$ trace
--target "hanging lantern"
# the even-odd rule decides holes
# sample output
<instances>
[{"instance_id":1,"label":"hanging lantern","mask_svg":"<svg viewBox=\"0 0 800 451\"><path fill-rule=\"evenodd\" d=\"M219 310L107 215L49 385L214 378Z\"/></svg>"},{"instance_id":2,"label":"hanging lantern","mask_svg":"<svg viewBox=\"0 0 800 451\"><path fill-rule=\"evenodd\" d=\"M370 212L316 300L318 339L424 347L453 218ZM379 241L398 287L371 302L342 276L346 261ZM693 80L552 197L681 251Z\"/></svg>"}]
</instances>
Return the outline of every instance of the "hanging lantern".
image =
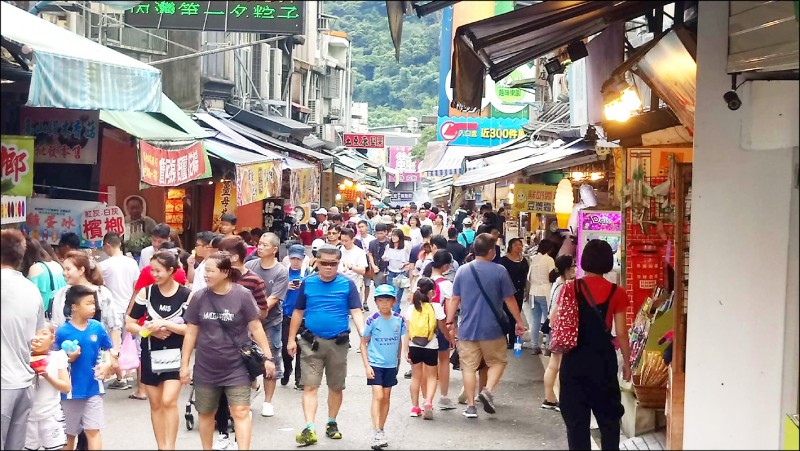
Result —
<instances>
[{"instance_id":1,"label":"hanging lantern","mask_svg":"<svg viewBox=\"0 0 800 451\"><path fill-rule=\"evenodd\" d=\"M568 178L563 178L559 183L556 191L554 208L556 215L559 229L567 229L569 224L569 219L573 209L574 203L574 194L571 182Z\"/></svg>"}]
</instances>

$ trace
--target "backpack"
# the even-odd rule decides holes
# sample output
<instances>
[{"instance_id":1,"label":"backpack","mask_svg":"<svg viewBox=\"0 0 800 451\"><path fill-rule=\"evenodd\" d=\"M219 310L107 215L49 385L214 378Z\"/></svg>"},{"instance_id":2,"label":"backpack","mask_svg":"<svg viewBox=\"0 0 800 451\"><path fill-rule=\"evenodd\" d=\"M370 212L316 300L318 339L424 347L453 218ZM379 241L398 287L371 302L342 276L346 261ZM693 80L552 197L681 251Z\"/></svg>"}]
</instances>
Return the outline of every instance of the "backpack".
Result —
<instances>
[{"instance_id":1,"label":"backpack","mask_svg":"<svg viewBox=\"0 0 800 451\"><path fill-rule=\"evenodd\" d=\"M417 311L417 309L412 307L412 311L408 329L411 338L411 342L415 345L422 347L426 346L435 336L436 325L437 321L435 315L434 309L430 302L423 302L421 311Z\"/></svg>"},{"instance_id":2,"label":"backpack","mask_svg":"<svg viewBox=\"0 0 800 451\"><path fill-rule=\"evenodd\" d=\"M442 306L444 310L446 304L442 302L441 295L441 291L439 285L440 282L448 280L448 279L444 277L440 277L434 281L434 296L431 300L431 303L438 303Z\"/></svg>"},{"instance_id":3,"label":"backpack","mask_svg":"<svg viewBox=\"0 0 800 451\"><path fill-rule=\"evenodd\" d=\"M465 247L469 250L474 240L474 235L473 237L473 241L469 241L466 233L462 231L460 234L464 239L464 240L467 244Z\"/></svg>"}]
</instances>

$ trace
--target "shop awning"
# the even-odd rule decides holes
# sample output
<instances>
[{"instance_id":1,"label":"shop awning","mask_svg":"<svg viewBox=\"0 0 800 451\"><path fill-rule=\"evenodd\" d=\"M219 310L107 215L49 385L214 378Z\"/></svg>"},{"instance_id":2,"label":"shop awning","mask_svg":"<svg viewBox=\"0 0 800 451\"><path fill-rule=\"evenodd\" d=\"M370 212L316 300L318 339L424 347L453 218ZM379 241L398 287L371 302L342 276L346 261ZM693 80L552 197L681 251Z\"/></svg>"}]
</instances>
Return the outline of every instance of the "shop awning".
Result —
<instances>
[{"instance_id":1,"label":"shop awning","mask_svg":"<svg viewBox=\"0 0 800 451\"><path fill-rule=\"evenodd\" d=\"M609 24L634 18L670 2L666 1L546 1L490 18L460 26L455 32L452 63L453 106L463 110L480 109L486 70L495 82L502 79L518 67L536 58L570 43L593 35L605 29Z\"/></svg>"},{"instance_id":2,"label":"shop awning","mask_svg":"<svg viewBox=\"0 0 800 451\"><path fill-rule=\"evenodd\" d=\"M242 109L232 104L226 103L224 107L225 112L233 116L235 121L245 125L267 133L272 133L286 137L291 136L296 139L301 140L312 132L312 128L310 125L281 116L265 115Z\"/></svg>"},{"instance_id":3,"label":"shop awning","mask_svg":"<svg viewBox=\"0 0 800 451\"><path fill-rule=\"evenodd\" d=\"M161 71L149 65L69 31L5 2L0 2L0 32L4 38L32 48L34 65L27 106L89 110L161 112L162 88Z\"/></svg>"},{"instance_id":4,"label":"shop awning","mask_svg":"<svg viewBox=\"0 0 800 451\"><path fill-rule=\"evenodd\" d=\"M543 154L506 163L482 167L465 173L455 179L454 186L463 187L488 184L523 170L530 168L529 173L534 174L560 169L571 166L597 161L597 155L593 152L589 155L582 156L578 155L586 151L586 147L578 144L583 140L577 140L565 146L557 148Z\"/></svg>"},{"instance_id":5,"label":"shop awning","mask_svg":"<svg viewBox=\"0 0 800 451\"><path fill-rule=\"evenodd\" d=\"M443 176L463 173L462 167L465 156L483 152L486 148L462 146L448 146L439 162L431 169L424 172L428 176Z\"/></svg>"},{"instance_id":6,"label":"shop awning","mask_svg":"<svg viewBox=\"0 0 800 451\"><path fill-rule=\"evenodd\" d=\"M162 113L151 113L128 111L100 111L100 120L125 131L131 135L144 140L177 140L200 139L208 137L212 135L197 124L162 92L161 104L162 108Z\"/></svg>"},{"instance_id":7,"label":"shop awning","mask_svg":"<svg viewBox=\"0 0 800 451\"><path fill-rule=\"evenodd\" d=\"M447 141L433 141L427 143L425 156L419 165L418 170L423 173L434 168L439 162L447 149L448 143Z\"/></svg>"},{"instance_id":8,"label":"shop awning","mask_svg":"<svg viewBox=\"0 0 800 451\"><path fill-rule=\"evenodd\" d=\"M337 164L338 165L334 165L334 174L343 177L347 178L355 182L364 179L366 176L363 174L356 171L353 171L342 166Z\"/></svg>"},{"instance_id":9,"label":"shop awning","mask_svg":"<svg viewBox=\"0 0 800 451\"><path fill-rule=\"evenodd\" d=\"M237 165L243 165L257 163L261 163L269 161L275 161L275 158L269 158L224 142L214 138L209 138L204 140L203 144L209 154L214 157Z\"/></svg>"}]
</instances>

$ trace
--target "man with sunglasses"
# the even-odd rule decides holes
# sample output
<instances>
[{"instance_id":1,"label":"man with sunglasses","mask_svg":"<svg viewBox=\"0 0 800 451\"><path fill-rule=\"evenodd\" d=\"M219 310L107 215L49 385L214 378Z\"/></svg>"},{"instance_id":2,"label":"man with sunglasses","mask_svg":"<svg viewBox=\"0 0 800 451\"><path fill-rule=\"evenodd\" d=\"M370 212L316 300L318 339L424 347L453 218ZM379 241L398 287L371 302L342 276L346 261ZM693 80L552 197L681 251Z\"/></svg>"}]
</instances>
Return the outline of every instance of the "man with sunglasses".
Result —
<instances>
[{"instance_id":1,"label":"man with sunglasses","mask_svg":"<svg viewBox=\"0 0 800 451\"><path fill-rule=\"evenodd\" d=\"M300 348L301 382L304 388L302 403L306 425L296 437L296 442L304 447L318 442L314 425L317 407L317 394L324 373L328 386L328 419L326 427L326 436L331 439L342 439L336 420L341 405L347 372L347 356L350 331L349 318L351 314L360 338L365 323L361 309L362 305L357 288L353 281L338 273L342 255L341 249L325 244L318 250L316 262L317 273L307 278L301 283L290 325L286 347L288 354L293 357Z\"/></svg>"}]
</instances>

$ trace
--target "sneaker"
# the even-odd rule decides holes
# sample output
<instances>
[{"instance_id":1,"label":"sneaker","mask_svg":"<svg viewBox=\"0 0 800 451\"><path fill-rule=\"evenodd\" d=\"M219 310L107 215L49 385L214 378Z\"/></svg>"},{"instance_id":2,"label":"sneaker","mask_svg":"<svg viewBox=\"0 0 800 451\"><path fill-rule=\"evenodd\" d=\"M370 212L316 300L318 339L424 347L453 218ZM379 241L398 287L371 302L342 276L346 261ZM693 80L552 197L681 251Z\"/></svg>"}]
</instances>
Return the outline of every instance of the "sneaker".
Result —
<instances>
[{"instance_id":1,"label":"sneaker","mask_svg":"<svg viewBox=\"0 0 800 451\"><path fill-rule=\"evenodd\" d=\"M126 379L116 379L106 385L108 389L113 389L126 390L131 388L130 384L128 383Z\"/></svg>"},{"instance_id":2,"label":"sneaker","mask_svg":"<svg viewBox=\"0 0 800 451\"><path fill-rule=\"evenodd\" d=\"M308 427L305 427L301 432L296 435L296 442L301 446L307 446L312 445L317 443L317 436L315 430Z\"/></svg>"},{"instance_id":3,"label":"sneaker","mask_svg":"<svg viewBox=\"0 0 800 451\"><path fill-rule=\"evenodd\" d=\"M452 410L456 408L456 406L453 402L449 397L441 397L438 402L438 406L440 410Z\"/></svg>"},{"instance_id":4,"label":"sneaker","mask_svg":"<svg viewBox=\"0 0 800 451\"><path fill-rule=\"evenodd\" d=\"M368 305L367 302L364 302L363 305L363 309L365 312L369 312L370 310Z\"/></svg>"},{"instance_id":5,"label":"sneaker","mask_svg":"<svg viewBox=\"0 0 800 451\"><path fill-rule=\"evenodd\" d=\"M219 434L215 442L213 443L212 448L214 450L226 450L230 447L233 442L230 439L228 434Z\"/></svg>"},{"instance_id":6,"label":"sneaker","mask_svg":"<svg viewBox=\"0 0 800 451\"><path fill-rule=\"evenodd\" d=\"M338 426L336 422L329 422L326 426L326 436L331 439L341 439L342 435L338 428Z\"/></svg>"},{"instance_id":7,"label":"sneaker","mask_svg":"<svg viewBox=\"0 0 800 451\"><path fill-rule=\"evenodd\" d=\"M405 373L404 374L404 378L407 379L411 379L412 377L412 371L410 370Z\"/></svg>"},{"instance_id":8,"label":"sneaker","mask_svg":"<svg viewBox=\"0 0 800 451\"><path fill-rule=\"evenodd\" d=\"M384 430L378 430L376 434L376 439L378 442L379 447L383 448L384 447L388 447L388 441L386 437L385 432Z\"/></svg>"},{"instance_id":9,"label":"sneaker","mask_svg":"<svg viewBox=\"0 0 800 451\"><path fill-rule=\"evenodd\" d=\"M412 407L410 415L412 417L418 417L422 415L422 410L417 406L413 406L415 407Z\"/></svg>"},{"instance_id":10,"label":"sneaker","mask_svg":"<svg viewBox=\"0 0 800 451\"><path fill-rule=\"evenodd\" d=\"M271 417L275 415L274 407L272 403L264 402L262 408L261 415L264 417Z\"/></svg>"},{"instance_id":11,"label":"sneaker","mask_svg":"<svg viewBox=\"0 0 800 451\"><path fill-rule=\"evenodd\" d=\"M478 397L482 403L485 411L490 414L494 414L496 411L495 406L493 400L493 395L485 387L480 393Z\"/></svg>"},{"instance_id":12,"label":"sneaker","mask_svg":"<svg viewBox=\"0 0 800 451\"><path fill-rule=\"evenodd\" d=\"M371 449L376 450L382 449L381 448L381 441L379 438L379 431L376 431L373 437L373 439L371 445Z\"/></svg>"},{"instance_id":13,"label":"sneaker","mask_svg":"<svg viewBox=\"0 0 800 451\"><path fill-rule=\"evenodd\" d=\"M296 383L294 389L299 391L303 391L304 387L304 385L299 383Z\"/></svg>"},{"instance_id":14,"label":"sneaker","mask_svg":"<svg viewBox=\"0 0 800 451\"><path fill-rule=\"evenodd\" d=\"M284 375L281 379L280 384L281 382L281 386L285 386L288 385L289 379L289 373L285 374Z\"/></svg>"},{"instance_id":15,"label":"sneaker","mask_svg":"<svg viewBox=\"0 0 800 451\"><path fill-rule=\"evenodd\" d=\"M469 406L463 411L463 415L467 418L476 418L478 417L477 410L476 406L472 405L473 406Z\"/></svg>"},{"instance_id":16,"label":"sneaker","mask_svg":"<svg viewBox=\"0 0 800 451\"><path fill-rule=\"evenodd\" d=\"M432 403L428 402L425 402L423 406L423 418L426 420L433 420L433 407Z\"/></svg>"},{"instance_id":17,"label":"sneaker","mask_svg":"<svg viewBox=\"0 0 800 451\"><path fill-rule=\"evenodd\" d=\"M229 445L226 449L227 450L238 450L238 446L237 442L233 441L231 441Z\"/></svg>"},{"instance_id":18,"label":"sneaker","mask_svg":"<svg viewBox=\"0 0 800 451\"><path fill-rule=\"evenodd\" d=\"M542 409L559 411L560 413L560 407L558 403L559 402L550 402L545 400L542 404L541 407Z\"/></svg>"}]
</instances>

